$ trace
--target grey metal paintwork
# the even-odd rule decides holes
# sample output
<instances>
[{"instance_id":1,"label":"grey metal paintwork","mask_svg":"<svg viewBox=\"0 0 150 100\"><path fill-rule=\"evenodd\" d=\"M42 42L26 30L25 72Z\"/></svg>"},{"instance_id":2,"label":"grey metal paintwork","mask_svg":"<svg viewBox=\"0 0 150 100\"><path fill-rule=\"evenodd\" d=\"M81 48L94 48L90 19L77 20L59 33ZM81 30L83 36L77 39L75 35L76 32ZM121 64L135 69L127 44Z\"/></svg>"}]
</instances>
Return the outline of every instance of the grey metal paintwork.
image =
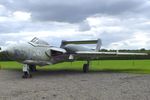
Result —
<instances>
[{"instance_id":1,"label":"grey metal paintwork","mask_svg":"<svg viewBox=\"0 0 150 100\"><path fill-rule=\"evenodd\" d=\"M69 44L63 47L68 53L76 53L78 51L93 51L90 49L79 45L73 44Z\"/></svg>"},{"instance_id":2,"label":"grey metal paintwork","mask_svg":"<svg viewBox=\"0 0 150 100\"><path fill-rule=\"evenodd\" d=\"M6 48L7 52L7 55L10 59L15 60L21 62L28 61L26 60L35 61L50 61L50 56L48 57L45 52L49 50L50 52L50 47L36 47L28 43L22 43L24 44L20 44L9 46Z\"/></svg>"}]
</instances>

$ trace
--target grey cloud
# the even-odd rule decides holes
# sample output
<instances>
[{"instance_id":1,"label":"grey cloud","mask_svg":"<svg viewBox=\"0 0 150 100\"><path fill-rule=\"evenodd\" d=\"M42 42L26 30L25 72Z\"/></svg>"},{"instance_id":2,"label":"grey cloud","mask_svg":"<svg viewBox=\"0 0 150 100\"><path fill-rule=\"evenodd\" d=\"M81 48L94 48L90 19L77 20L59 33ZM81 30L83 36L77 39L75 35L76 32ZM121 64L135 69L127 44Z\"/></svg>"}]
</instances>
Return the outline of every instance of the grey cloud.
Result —
<instances>
[{"instance_id":1,"label":"grey cloud","mask_svg":"<svg viewBox=\"0 0 150 100\"><path fill-rule=\"evenodd\" d=\"M79 28L78 31L89 31L91 28L87 21L84 21L79 24Z\"/></svg>"},{"instance_id":2,"label":"grey cloud","mask_svg":"<svg viewBox=\"0 0 150 100\"><path fill-rule=\"evenodd\" d=\"M69 22L73 23L80 22L86 19L87 17L92 16L96 14L100 14L115 15L119 15L122 13L127 12L131 12L138 8L140 6L144 4L145 4L145 0L144 1L138 0L73 0L75 1L71 0L41 0L10 0L6 1L3 1L2 4L3 4L9 9L17 10L21 10L29 12L31 12L32 18L33 20L46 21L54 21L65 22Z\"/></svg>"},{"instance_id":3,"label":"grey cloud","mask_svg":"<svg viewBox=\"0 0 150 100\"><path fill-rule=\"evenodd\" d=\"M15 42L22 39L24 37L18 37L18 35L13 35L15 36L10 35L12 36L6 35L1 35L0 33L0 46L4 46L8 45L7 42L9 41ZM16 41L14 41L14 40L15 40Z\"/></svg>"},{"instance_id":4,"label":"grey cloud","mask_svg":"<svg viewBox=\"0 0 150 100\"><path fill-rule=\"evenodd\" d=\"M110 44L111 43L124 40L125 39L128 37L130 37L132 33L128 32L130 33L120 33L122 34L118 33L114 33L110 34L110 33L105 32L99 35L99 36L103 41L103 46L106 46Z\"/></svg>"},{"instance_id":5,"label":"grey cloud","mask_svg":"<svg viewBox=\"0 0 150 100\"><path fill-rule=\"evenodd\" d=\"M44 23L40 22L34 23L29 21L27 22L28 21L23 21L11 22L7 21L9 22L0 22L0 34L6 33L4 34L11 33L17 33L15 34L22 32L30 32L45 31L53 31L58 30L62 28L65 29L69 27L71 28L74 27L70 24L61 23L60 25L60 23L46 22Z\"/></svg>"},{"instance_id":6,"label":"grey cloud","mask_svg":"<svg viewBox=\"0 0 150 100\"><path fill-rule=\"evenodd\" d=\"M6 22L2 22L4 23L0 23L0 33L11 33L15 32L13 33L18 32L24 28L24 27L23 23L21 26L21 23L14 23Z\"/></svg>"},{"instance_id":7,"label":"grey cloud","mask_svg":"<svg viewBox=\"0 0 150 100\"><path fill-rule=\"evenodd\" d=\"M150 24L145 23L149 21L149 17L150 13L149 13L148 9L150 9L150 4L148 0L60 0L6 0L0 0L0 5L4 5L2 6L6 7L2 10L0 10L4 12L0 14L0 18L2 16L8 16L15 11L21 11L30 12L31 14L32 19L31 21L19 22L21 21L13 22L5 21L4 23L0 22L0 38L1 44L3 44L8 41L14 41L24 38L22 37L17 36L17 35L22 33L23 32L28 32L49 31L53 31L60 30L65 31L63 30L68 29L70 28L76 30L76 33L80 32L82 34L74 34L73 36L67 37L64 31L62 37L48 36L47 36L46 40L53 43L58 44L60 43L62 39L68 40L68 37L70 40L91 39L102 38L103 42L103 45L107 47L107 46L111 43L119 41L126 40L132 37L133 33L140 32L145 32L149 33L150 32L149 28ZM86 18L90 17L91 16L96 16L101 17L101 16L109 18L115 18L119 20L118 22L113 20L113 23L109 22L109 20L108 19L108 24L105 20L105 24L94 27L90 26L88 22L86 22ZM108 27L112 27L116 26L123 27L124 30L119 31L115 33L113 33L113 29L111 32ZM16 32L16 37L14 34L14 38L11 38L11 36L7 35L2 36L1 34L11 33L15 33ZM97 28L95 31L91 30L91 28ZM53 22L62 22L57 24ZM68 23L63 24L61 23L66 22ZM77 31L77 26L79 26L78 29ZM101 27L101 30L97 30L100 29Z\"/></svg>"}]
</instances>

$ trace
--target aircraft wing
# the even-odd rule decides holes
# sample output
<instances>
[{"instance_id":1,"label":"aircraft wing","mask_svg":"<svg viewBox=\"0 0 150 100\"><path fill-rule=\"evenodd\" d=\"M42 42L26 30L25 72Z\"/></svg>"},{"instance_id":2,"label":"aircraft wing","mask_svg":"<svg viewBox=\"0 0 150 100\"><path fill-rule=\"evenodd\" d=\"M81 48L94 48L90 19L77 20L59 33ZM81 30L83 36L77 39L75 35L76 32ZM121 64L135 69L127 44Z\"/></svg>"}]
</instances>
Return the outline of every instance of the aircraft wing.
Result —
<instances>
[{"instance_id":1,"label":"aircraft wing","mask_svg":"<svg viewBox=\"0 0 150 100\"><path fill-rule=\"evenodd\" d=\"M103 57L108 58L106 57L111 57L122 56L120 57L128 56L132 56L130 57L134 58L134 56L144 56L149 54L145 53L136 53L122 52L102 52L88 51L77 51L74 55L74 56L77 60L80 59L84 59L82 60L87 59L99 59L99 57Z\"/></svg>"},{"instance_id":2,"label":"aircraft wing","mask_svg":"<svg viewBox=\"0 0 150 100\"><path fill-rule=\"evenodd\" d=\"M149 55L146 53L136 53L122 52L101 52L87 51L77 51L76 54L87 55Z\"/></svg>"}]
</instances>

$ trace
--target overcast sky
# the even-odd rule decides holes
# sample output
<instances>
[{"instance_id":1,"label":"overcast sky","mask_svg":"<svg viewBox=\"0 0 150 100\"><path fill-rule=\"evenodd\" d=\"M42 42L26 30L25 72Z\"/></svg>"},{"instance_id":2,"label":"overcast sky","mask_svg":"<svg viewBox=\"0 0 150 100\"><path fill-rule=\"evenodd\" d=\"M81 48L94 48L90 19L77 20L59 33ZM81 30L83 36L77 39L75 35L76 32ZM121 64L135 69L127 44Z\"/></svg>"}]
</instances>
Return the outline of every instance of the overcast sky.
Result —
<instances>
[{"instance_id":1,"label":"overcast sky","mask_svg":"<svg viewBox=\"0 0 150 100\"><path fill-rule=\"evenodd\" d=\"M103 43L102 48L113 49L138 49L143 48L150 49L150 0L0 0L0 45L2 46L11 44L16 43L20 43L25 41L29 41L35 36L39 38L43 39L47 41L52 45L60 46L61 40L79 40L94 39L101 38Z\"/></svg>"}]
</instances>

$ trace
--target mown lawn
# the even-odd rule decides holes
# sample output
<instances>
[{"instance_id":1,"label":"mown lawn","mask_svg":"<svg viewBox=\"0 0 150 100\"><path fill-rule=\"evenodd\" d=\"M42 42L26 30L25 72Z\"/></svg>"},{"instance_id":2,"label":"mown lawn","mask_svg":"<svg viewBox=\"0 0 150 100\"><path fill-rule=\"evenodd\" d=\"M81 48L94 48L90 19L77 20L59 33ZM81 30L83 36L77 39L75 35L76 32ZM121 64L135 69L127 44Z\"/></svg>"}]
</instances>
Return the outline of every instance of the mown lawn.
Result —
<instances>
[{"instance_id":1,"label":"mown lawn","mask_svg":"<svg viewBox=\"0 0 150 100\"><path fill-rule=\"evenodd\" d=\"M145 73L150 74L150 60L96 60L91 62L90 72L100 71L103 72L121 72L138 73ZM66 62L53 65L43 66L45 67L39 67L38 65L37 69L40 70L65 70L78 71L82 71L82 65L86 62L84 61L78 61L76 62ZM1 69L10 70L22 70L22 66L23 66L22 64L15 62L11 61L3 62L5 61L1 62L0 61L0 65Z\"/></svg>"}]
</instances>

